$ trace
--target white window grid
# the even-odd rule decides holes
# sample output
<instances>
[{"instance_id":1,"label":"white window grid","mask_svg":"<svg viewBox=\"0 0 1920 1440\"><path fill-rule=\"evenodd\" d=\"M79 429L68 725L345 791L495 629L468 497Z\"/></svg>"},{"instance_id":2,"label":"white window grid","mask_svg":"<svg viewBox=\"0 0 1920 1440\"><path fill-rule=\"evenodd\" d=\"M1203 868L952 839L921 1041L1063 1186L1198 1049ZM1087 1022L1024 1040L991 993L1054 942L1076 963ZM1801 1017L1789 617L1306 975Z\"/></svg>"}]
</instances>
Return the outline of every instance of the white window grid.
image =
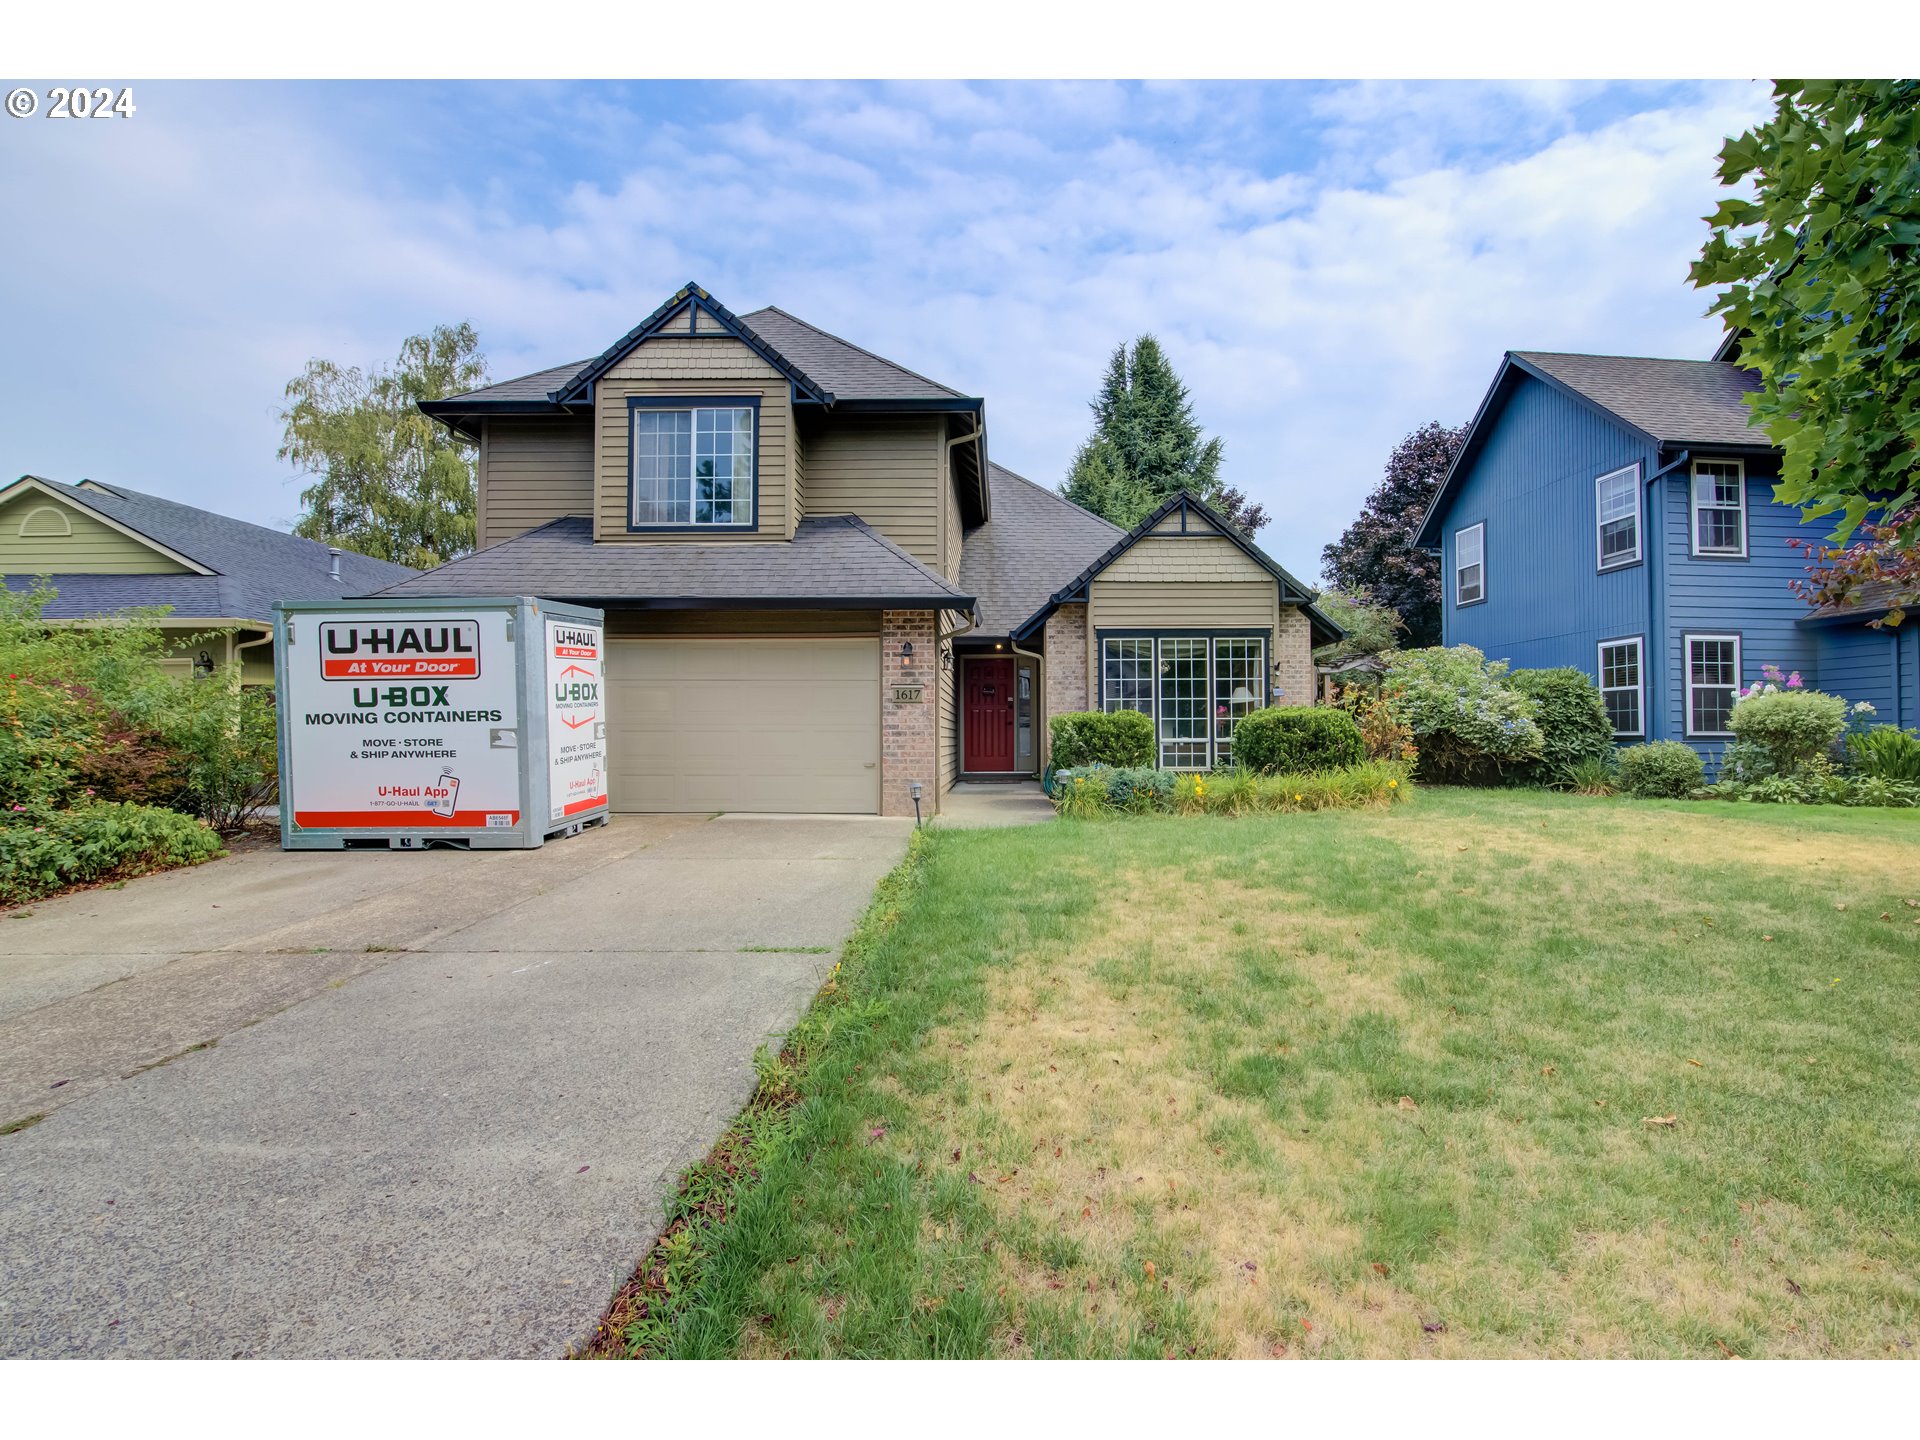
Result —
<instances>
[{"instance_id":1,"label":"white window grid","mask_svg":"<svg viewBox=\"0 0 1920 1440\"><path fill-rule=\"evenodd\" d=\"M1641 557L1640 522L1640 468L1638 463L1599 477L1596 481L1596 535L1598 568L1604 570L1637 563Z\"/></svg>"},{"instance_id":2,"label":"white window grid","mask_svg":"<svg viewBox=\"0 0 1920 1440\"><path fill-rule=\"evenodd\" d=\"M1684 638L1686 663L1685 684L1686 726L1688 735L1719 737L1729 735L1727 721L1738 695L1741 671L1741 638L1737 635L1688 634Z\"/></svg>"},{"instance_id":3,"label":"white window grid","mask_svg":"<svg viewBox=\"0 0 1920 1440\"><path fill-rule=\"evenodd\" d=\"M1699 460L1693 464L1691 489L1693 553L1700 556L1743 557L1747 555L1747 534L1744 471L1744 462L1739 460Z\"/></svg>"},{"instance_id":4,"label":"white window grid","mask_svg":"<svg viewBox=\"0 0 1920 1440\"><path fill-rule=\"evenodd\" d=\"M633 442L633 525L731 526L752 524L753 411L749 406L678 409L642 409L635 412Z\"/></svg>"},{"instance_id":5,"label":"white window grid","mask_svg":"<svg viewBox=\"0 0 1920 1440\"><path fill-rule=\"evenodd\" d=\"M1166 769L1201 770L1232 762L1232 736L1240 717L1267 703L1266 639L1259 636L1215 636L1200 634L1165 636L1105 636L1100 641L1100 704L1105 712L1134 709L1154 719L1159 764Z\"/></svg>"},{"instance_id":6,"label":"white window grid","mask_svg":"<svg viewBox=\"0 0 1920 1440\"><path fill-rule=\"evenodd\" d=\"M1477 603L1485 598L1485 527L1483 521L1455 532L1455 606Z\"/></svg>"},{"instance_id":7,"label":"white window grid","mask_svg":"<svg viewBox=\"0 0 1920 1440\"><path fill-rule=\"evenodd\" d=\"M1599 689L1614 735L1618 738L1638 737L1644 734L1644 701L1643 642L1639 636L1600 643L1598 650Z\"/></svg>"}]
</instances>

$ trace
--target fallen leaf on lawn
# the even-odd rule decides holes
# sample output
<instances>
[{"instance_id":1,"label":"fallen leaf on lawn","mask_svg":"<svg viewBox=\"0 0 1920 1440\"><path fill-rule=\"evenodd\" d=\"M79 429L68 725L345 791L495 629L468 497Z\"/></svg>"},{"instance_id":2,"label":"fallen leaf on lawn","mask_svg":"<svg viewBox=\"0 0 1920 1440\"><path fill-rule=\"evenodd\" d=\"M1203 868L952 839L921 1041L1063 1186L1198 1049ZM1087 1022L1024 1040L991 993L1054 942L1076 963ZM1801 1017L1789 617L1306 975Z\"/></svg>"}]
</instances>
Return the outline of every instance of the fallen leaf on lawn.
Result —
<instances>
[{"instance_id":1,"label":"fallen leaf on lawn","mask_svg":"<svg viewBox=\"0 0 1920 1440\"><path fill-rule=\"evenodd\" d=\"M1763 942L1772 942L1774 938L1771 934L1767 934L1760 937Z\"/></svg>"},{"instance_id":2,"label":"fallen leaf on lawn","mask_svg":"<svg viewBox=\"0 0 1920 1440\"><path fill-rule=\"evenodd\" d=\"M584 1174L590 1169L590 1165L582 1165L576 1172L576 1174Z\"/></svg>"},{"instance_id":3,"label":"fallen leaf on lawn","mask_svg":"<svg viewBox=\"0 0 1920 1440\"><path fill-rule=\"evenodd\" d=\"M1256 1262L1250 1260L1243 1263L1243 1268L1250 1272L1257 1271L1258 1267Z\"/></svg>"},{"instance_id":4,"label":"fallen leaf on lawn","mask_svg":"<svg viewBox=\"0 0 1920 1440\"><path fill-rule=\"evenodd\" d=\"M945 1234L944 1227L936 1225L933 1229L933 1237L937 1240L944 1239Z\"/></svg>"},{"instance_id":5,"label":"fallen leaf on lawn","mask_svg":"<svg viewBox=\"0 0 1920 1440\"><path fill-rule=\"evenodd\" d=\"M1145 1262L1144 1267L1144 1273L1146 1278L1150 1280L1156 1277L1156 1269L1155 1262L1150 1260Z\"/></svg>"},{"instance_id":6,"label":"fallen leaf on lawn","mask_svg":"<svg viewBox=\"0 0 1920 1440\"><path fill-rule=\"evenodd\" d=\"M876 1141L884 1137L888 1132L887 1127L883 1126L875 1126L870 1131L870 1141Z\"/></svg>"},{"instance_id":7,"label":"fallen leaf on lawn","mask_svg":"<svg viewBox=\"0 0 1920 1440\"><path fill-rule=\"evenodd\" d=\"M1722 1351L1726 1358L1731 1359L1737 1359L1741 1358L1724 1343L1716 1338L1715 1342Z\"/></svg>"},{"instance_id":8,"label":"fallen leaf on lawn","mask_svg":"<svg viewBox=\"0 0 1920 1440\"><path fill-rule=\"evenodd\" d=\"M1556 1068L1552 1064L1543 1065L1540 1072L1543 1077L1550 1077L1557 1073Z\"/></svg>"},{"instance_id":9,"label":"fallen leaf on lawn","mask_svg":"<svg viewBox=\"0 0 1920 1440\"><path fill-rule=\"evenodd\" d=\"M970 1183L977 1184L981 1184L985 1183L978 1177L977 1172L969 1171L967 1178Z\"/></svg>"},{"instance_id":10,"label":"fallen leaf on lawn","mask_svg":"<svg viewBox=\"0 0 1920 1440\"><path fill-rule=\"evenodd\" d=\"M1840 903L1836 903L1834 907L1837 911L1844 911L1848 908L1846 903L1842 902Z\"/></svg>"},{"instance_id":11,"label":"fallen leaf on lawn","mask_svg":"<svg viewBox=\"0 0 1920 1440\"><path fill-rule=\"evenodd\" d=\"M1271 1346L1270 1354L1272 1358L1283 1358L1287 1355L1288 1351L1287 1347L1284 1342L1277 1341Z\"/></svg>"},{"instance_id":12,"label":"fallen leaf on lawn","mask_svg":"<svg viewBox=\"0 0 1920 1440\"><path fill-rule=\"evenodd\" d=\"M1890 920L1892 917L1891 912L1881 912L1883 913L1878 917L1883 920Z\"/></svg>"},{"instance_id":13,"label":"fallen leaf on lawn","mask_svg":"<svg viewBox=\"0 0 1920 1440\"><path fill-rule=\"evenodd\" d=\"M1081 1213L1081 1217L1084 1219L1090 1219L1092 1216L1092 1212L1090 1207L1084 1207Z\"/></svg>"},{"instance_id":14,"label":"fallen leaf on lawn","mask_svg":"<svg viewBox=\"0 0 1920 1440\"><path fill-rule=\"evenodd\" d=\"M1432 1321L1430 1322L1422 1322L1422 1329L1427 1333L1443 1333L1447 1330L1446 1322Z\"/></svg>"},{"instance_id":15,"label":"fallen leaf on lawn","mask_svg":"<svg viewBox=\"0 0 1920 1440\"><path fill-rule=\"evenodd\" d=\"M1685 1062L1689 1065L1700 1068L1704 1068L1703 1063L1695 1059L1690 1058Z\"/></svg>"},{"instance_id":16,"label":"fallen leaf on lawn","mask_svg":"<svg viewBox=\"0 0 1920 1440\"><path fill-rule=\"evenodd\" d=\"M1060 1158L1062 1154L1062 1148L1057 1146L1055 1147L1054 1154L1054 1158Z\"/></svg>"},{"instance_id":17,"label":"fallen leaf on lawn","mask_svg":"<svg viewBox=\"0 0 1920 1440\"><path fill-rule=\"evenodd\" d=\"M1310 1320L1303 1319L1301 1323L1304 1332L1310 1332L1314 1329L1313 1324Z\"/></svg>"},{"instance_id":18,"label":"fallen leaf on lawn","mask_svg":"<svg viewBox=\"0 0 1920 1440\"><path fill-rule=\"evenodd\" d=\"M1788 1277L1785 1281L1786 1287L1791 1294L1798 1296L1803 1294L1802 1287Z\"/></svg>"},{"instance_id":19,"label":"fallen leaf on lawn","mask_svg":"<svg viewBox=\"0 0 1920 1440\"><path fill-rule=\"evenodd\" d=\"M1643 1125L1658 1127L1671 1128L1677 1126L1677 1113L1676 1115L1643 1117Z\"/></svg>"},{"instance_id":20,"label":"fallen leaf on lawn","mask_svg":"<svg viewBox=\"0 0 1920 1440\"><path fill-rule=\"evenodd\" d=\"M961 1158L961 1150L957 1148L953 1150L951 1155L952 1161L957 1163Z\"/></svg>"},{"instance_id":21,"label":"fallen leaf on lawn","mask_svg":"<svg viewBox=\"0 0 1920 1440\"><path fill-rule=\"evenodd\" d=\"M1920 900L1910 899L1906 899L1903 903L1910 908L1920 908Z\"/></svg>"},{"instance_id":22,"label":"fallen leaf on lawn","mask_svg":"<svg viewBox=\"0 0 1920 1440\"><path fill-rule=\"evenodd\" d=\"M1396 1102L1397 1108L1406 1111L1418 1110L1418 1104L1409 1096L1402 1095Z\"/></svg>"},{"instance_id":23,"label":"fallen leaf on lawn","mask_svg":"<svg viewBox=\"0 0 1920 1440\"><path fill-rule=\"evenodd\" d=\"M1390 1272L1389 1267L1385 1264L1381 1262L1372 1262L1370 1267L1374 1272L1383 1277L1388 1276Z\"/></svg>"}]
</instances>

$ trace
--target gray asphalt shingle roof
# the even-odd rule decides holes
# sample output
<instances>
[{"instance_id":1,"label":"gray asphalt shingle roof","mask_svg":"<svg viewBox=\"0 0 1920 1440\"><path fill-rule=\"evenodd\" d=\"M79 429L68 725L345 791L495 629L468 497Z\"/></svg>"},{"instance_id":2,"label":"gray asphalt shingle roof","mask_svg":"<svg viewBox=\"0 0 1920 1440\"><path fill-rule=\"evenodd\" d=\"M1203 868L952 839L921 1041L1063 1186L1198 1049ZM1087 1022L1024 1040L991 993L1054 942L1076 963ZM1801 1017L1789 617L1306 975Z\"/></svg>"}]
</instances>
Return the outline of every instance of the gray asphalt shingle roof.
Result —
<instances>
[{"instance_id":1,"label":"gray asphalt shingle roof","mask_svg":"<svg viewBox=\"0 0 1920 1440\"><path fill-rule=\"evenodd\" d=\"M838 400L943 400L971 398L776 308L768 307L739 317L746 326L807 377ZM483 405L544 402L602 357L593 357L499 382L434 403L435 413L470 402Z\"/></svg>"},{"instance_id":2,"label":"gray asphalt shingle roof","mask_svg":"<svg viewBox=\"0 0 1920 1440\"><path fill-rule=\"evenodd\" d=\"M1127 532L998 464L990 464L991 520L965 533L959 577L962 587L981 598L978 631L983 636L1007 635L1047 603L1054 591L1092 564Z\"/></svg>"},{"instance_id":3,"label":"gray asphalt shingle roof","mask_svg":"<svg viewBox=\"0 0 1920 1440\"><path fill-rule=\"evenodd\" d=\"M971 609L973 594L951 584L855 516L835 515L803 519L790 543L594 544L590 517L565 517L377 592L394 597L490 594L532 594L557 599L665 601L806 602L883 606Z\"/></svg>"},{"instance_id":4,"label":"gray asphalt shingle roof","mask_svg":"<svg viewBox=\"0 0 1920 1440\"><path fill-rule=\"evenodd\" d=\"M840 400L903 399L961 399L962 393L942 385L772 306L739 317L750 329L814 381Z\"/></svg>"},{"instance_id":5,"label":"gray asphalt shingle roof","mask_svg":"<svg viewBox=\"0 0 1920 1440\"><path fill-rule=\"evenodd\" d=\"M1514 351L1516 358L1538 369L1663 443L1769 445L1767 434L1749 424L1751 415L1742 397L1762 387L1759 375L1750 369L1727 362Z\"/></svg>"},{"instance_id":6,"label":"gray asphalt shingle roof","mask_svg":"<svg viewBox=\"0 0 1920 1440\"><path fill-rule=\"evenodd\" d=\"M93 482L86 488L44 482L49 488L215 572L210 576L168 575L62 574L51 578L59 593L47 612L52 619L77 619L137 606L169 605L178 616L270 620L272 602L282 599L320 599L350 596L418 574L412 568L348 552L340 555L341 580L332 580L327 546L283 532L120 486ZM32 576L8 576L9 589L27 589Z\"/></svg>"}]
</instances>

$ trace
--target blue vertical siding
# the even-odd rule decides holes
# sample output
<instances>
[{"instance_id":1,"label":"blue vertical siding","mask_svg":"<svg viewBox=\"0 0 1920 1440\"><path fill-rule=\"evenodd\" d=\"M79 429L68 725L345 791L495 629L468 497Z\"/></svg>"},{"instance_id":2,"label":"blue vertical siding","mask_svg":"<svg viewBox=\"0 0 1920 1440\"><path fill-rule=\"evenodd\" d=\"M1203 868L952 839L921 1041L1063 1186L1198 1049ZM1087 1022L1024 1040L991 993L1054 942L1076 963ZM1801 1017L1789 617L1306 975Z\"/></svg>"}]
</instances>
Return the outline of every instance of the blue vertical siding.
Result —
<instances>
[{"instance_id":1,"label":"blue vertical siding","mask_svg":"<svg viewBox=\"0 0 1920 1440\"><path fill-rule=\"evenodd\" d=\"M1662 575L1663 649L1660 738L1685 740L1712 762L1727 742L1723 739L1697 739L1686 735L1684 637L1688 634L1738 634L1741 638L1741 684L1757 681L1763 665L1772 663L1787 671L1799 670L1810 685L1821 685L1817 632L1797 623L1809 614L1807 605L1790 591L1791 581L1805 578L1805 558L1787 543L1791 539L1820 540L1827 526L1802 524L1797 509L1775 503L1770 496L1778 475L1776 459L1746 458L1747 558L1698 557L1692 554L1691 464L1683 465L1660 481L1663 518ZM1693 460L1720 459L1706 450L1695 450Z\"/></svg>"},{"instance_id":2,"label":"blue vertical siding","mask_svg":"<svg viewBox=\"0 0 1920 1440\"><path fill-rule=\"evenodd\" d=\"M1446 644L1470 644L1519 668L1571 665L1593 675L1600 640L1647 634L1649 579L1645 562L1598 573L1595 482L1602 474L1639 462L1643 479L1653 471L1655 457L1641 438L1537 379L1521 377L1449 505L1443 532L1443 632ZM1486 601L1457 607L1453 595L1454 532L1483 520L1486 525ZM1643 558L1650 545L1642 535Z\"/></svg>"},{"instance_id":3,"label":"blue vertical siding","mask_svg":"<svg viewBox=\"0 0 1920 1440\"><path fill-rule=\"evenodd\" d=\"M1742 685L1751 684L1767 663L1802 672L1808 683L1877 706L1885 722L1920 726L1920 616L1895 630L1805 625L1808 608L1789 587L1804 576L1804 555L1787 542L1824 539L1826 524L1803 525L1796 510L1772 501L1778 458L1745 456L1747 551L1744 559L1692 555L1691 461L1725 458L1703 448L1664 476L1660 448L1542 380L1519 374L1502 407L1481 420L1480 449L1451 494L1441 528L1444 644L1470 644L1517 667L1572 666L1594 676L1599 641L1643 637L1645 738L1685 740L1714 767L1727 740L1686 735L1685 635L1739 635ZM1642 562L1601 573L1596 561L1596 479L1635 462L1642 466ZM1485 525L1485 600L1463 607L1455 604L1453 583L1456 532L1476 524Z\"/></svg>"},{"instance_id":4,"label":"blue vertical siding","mask_svg":"<svg viewBox=\"0 0 1920 1440\"><path fill-rule=\"evenodd\" d=\"M1865 624L1823 626L1815 631L1819 687L1854 702L1868 701L1877 709L1873 722L1912 727L1920 724L1920 626L1909 620L1896 627L1873 628Z\"/></svg>"}]
</instances>

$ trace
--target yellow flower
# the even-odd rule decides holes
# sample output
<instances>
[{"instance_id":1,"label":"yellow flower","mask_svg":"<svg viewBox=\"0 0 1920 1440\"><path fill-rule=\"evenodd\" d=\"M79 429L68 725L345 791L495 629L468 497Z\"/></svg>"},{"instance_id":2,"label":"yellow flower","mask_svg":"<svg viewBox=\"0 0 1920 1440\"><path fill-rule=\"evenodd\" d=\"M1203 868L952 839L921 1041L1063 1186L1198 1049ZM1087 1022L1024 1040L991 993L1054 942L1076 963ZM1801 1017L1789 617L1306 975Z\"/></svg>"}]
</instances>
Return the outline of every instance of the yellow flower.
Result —
<instances>
[{"instance_id":1,"label":"yellow flower","mask_svg":"<svg viewBox=\"0 0 1920 1440\"><path fill-rule=\"evenodd\" d=\"M1397 780L1390 780L1388 783L1388 789L1397 788Z\"/></svg>"},{"instance_id":2,"label":"yellow flower","mask_svg":"<svg viewBox=\"0 0 1920 1440\"><path fill-rule=\"evenodd\" d=\"M1300 802L1303 798L1301 794L1297 793L1293 796L1294 802Z\"/></svg>"}]
</instances>

